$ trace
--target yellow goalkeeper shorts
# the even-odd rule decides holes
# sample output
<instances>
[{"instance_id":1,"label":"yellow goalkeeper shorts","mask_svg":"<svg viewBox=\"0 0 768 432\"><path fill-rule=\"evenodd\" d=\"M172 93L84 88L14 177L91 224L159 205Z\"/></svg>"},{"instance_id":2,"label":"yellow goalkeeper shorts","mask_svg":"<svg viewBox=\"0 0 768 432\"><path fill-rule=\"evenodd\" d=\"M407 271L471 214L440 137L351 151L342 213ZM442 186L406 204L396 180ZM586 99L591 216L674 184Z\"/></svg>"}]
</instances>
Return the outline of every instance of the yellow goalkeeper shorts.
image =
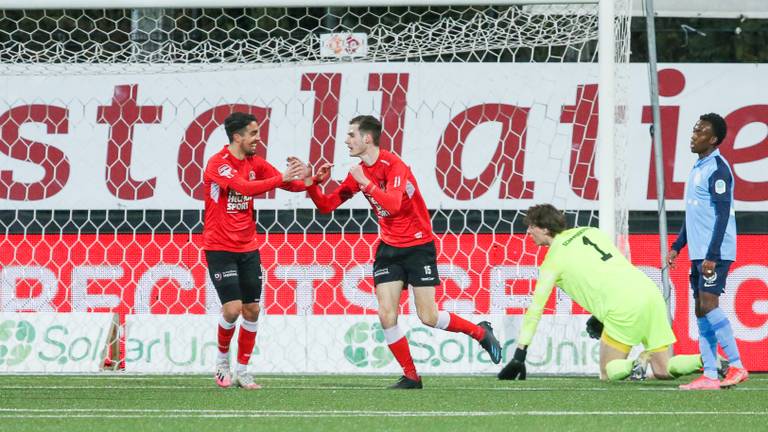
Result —
<instances>
[{"instance_id":1,"label":"yellow goalkeeper shorts","mask_svg":"<svg viewBox=\"0 0 768 432\"><path fill-rule=\"evenodd\" d=\"M623 352L628 352L631 347L640 344L644 346L646 351L655 352L662 351L674 343L676 339L667 318L666 304L660 295L648 296L647 301L641 305L635 305L631 310L621 314L609 314L603 320L604 328L603 335L607 336L606 343L611 346Z\"/></svg>"}]
</instances>

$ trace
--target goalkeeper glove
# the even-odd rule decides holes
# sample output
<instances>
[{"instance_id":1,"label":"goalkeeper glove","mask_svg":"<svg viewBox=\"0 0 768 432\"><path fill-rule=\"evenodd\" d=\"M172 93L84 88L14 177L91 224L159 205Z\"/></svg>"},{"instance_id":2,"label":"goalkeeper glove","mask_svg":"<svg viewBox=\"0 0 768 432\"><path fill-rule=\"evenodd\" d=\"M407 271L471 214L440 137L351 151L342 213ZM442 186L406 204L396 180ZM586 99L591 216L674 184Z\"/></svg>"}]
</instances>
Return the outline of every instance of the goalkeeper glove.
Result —
<instances>
[{"instance_id":1,"label":"goalkeeper glove","mask_svg":"<svg viewBox=\"0 0 768 432\"><path fill-rule=\"evenodd\" d=\"M603 324L595 316L591 316L586 323L586 331L589 336L594 339L600 339L603 331Z\"/></svg>"},{"instance_id":2,"label":"goalkeeper glove","mask_svg":"<svg viewBox=\"0 0 768 432\"><path fill-rule=\"evenodd\" d=\"M525 360L527 353L527 347L525 348L516 348L513 359L498 373L498 379L503 380L513 380L517 379L522 380L526 380L526 371Z\"/></svg>"}]
</instances>

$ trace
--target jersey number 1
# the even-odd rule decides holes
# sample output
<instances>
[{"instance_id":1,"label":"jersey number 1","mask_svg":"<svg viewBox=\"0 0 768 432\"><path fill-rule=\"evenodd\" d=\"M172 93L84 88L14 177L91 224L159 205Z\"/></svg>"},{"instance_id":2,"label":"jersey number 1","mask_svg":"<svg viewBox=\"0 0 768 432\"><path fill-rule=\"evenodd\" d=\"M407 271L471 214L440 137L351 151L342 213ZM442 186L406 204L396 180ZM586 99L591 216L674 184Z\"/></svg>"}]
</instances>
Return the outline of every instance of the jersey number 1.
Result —
<instances>
[{"instance_id":1,"label":"jersey number 1","mask_svg":"<svg viewBox=\"0 0 768 432\"><path fill-rule=\"evenodd\" d=\"M601 260L606 261L613 257L610 253L606 253L602 250L586 236L584 236L583 238L582 236L583 244L585 245L592 246L601 256Z\"/></svg>"}]
</instances>

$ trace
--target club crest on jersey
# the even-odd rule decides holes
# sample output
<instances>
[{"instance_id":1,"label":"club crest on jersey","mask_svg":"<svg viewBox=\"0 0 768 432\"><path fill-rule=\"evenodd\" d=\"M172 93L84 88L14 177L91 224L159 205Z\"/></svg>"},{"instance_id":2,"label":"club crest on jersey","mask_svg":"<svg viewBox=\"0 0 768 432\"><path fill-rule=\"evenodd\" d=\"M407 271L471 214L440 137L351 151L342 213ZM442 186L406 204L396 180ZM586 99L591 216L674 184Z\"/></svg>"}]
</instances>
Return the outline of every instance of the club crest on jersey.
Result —
<instances>
[{"instance_id":1,"label":"club crest on jersey","mask_svg":"<svg viewBox=\"0 0 768 432\"><path fill-rule=\"evenodd\" d=\"M226 164L223 164L218 167L218 172L220 176L227 178L232 178L234 174L233 171L232 167Z\"/></svg>"},{"instance_id":2,"label":"club crest on jersey","mask_svg":"<svg viewBox=\"0 0 768 432\"><path fill-rule=\"evenodd\" d=\"M255 180L255 173L254 171L250 171L248 177L250 182Z\"/></svg>"}]
</instances>

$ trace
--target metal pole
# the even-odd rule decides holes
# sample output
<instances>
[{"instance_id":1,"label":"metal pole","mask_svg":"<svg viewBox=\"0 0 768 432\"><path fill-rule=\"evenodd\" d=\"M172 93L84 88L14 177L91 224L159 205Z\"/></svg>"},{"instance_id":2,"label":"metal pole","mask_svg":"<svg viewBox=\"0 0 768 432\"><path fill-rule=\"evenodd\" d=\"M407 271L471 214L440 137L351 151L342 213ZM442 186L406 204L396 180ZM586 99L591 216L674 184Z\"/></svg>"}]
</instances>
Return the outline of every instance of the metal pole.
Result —
<instances>
[{"instance_id":1,"label":"metal pole","mask_svg":"<svg viewBox=\"0 0 768 432\"><path fill-rule=\"evenodd\" d=\"M657 197L659 218L659 230L662 288L667 307L668 318L671 323L671 306L670 302L671 288L669 277L669 269L666 263L668 248L668 237L665 204L665 190L664 173L659 102L658 81L654 13L653 0L644 0L647 29L649 87L653 118L653 123L651 131L655 160Z\"/></svg>"},{"instance_id":2,"label":"metal pole","mask_svg":"<svg viewBox=\"0 0 768 432\"><path fill-rule=\"evenodd\" d=\"M613 242L617 245L616 226L615 166L614 161L615 118L616 111L614 90L615 82L614 0L599 0L599 39L598 43L599 85L598 102L599 106L598 123L599 200L599 228L605 232Z\"/></svg>"}]
</instances>

